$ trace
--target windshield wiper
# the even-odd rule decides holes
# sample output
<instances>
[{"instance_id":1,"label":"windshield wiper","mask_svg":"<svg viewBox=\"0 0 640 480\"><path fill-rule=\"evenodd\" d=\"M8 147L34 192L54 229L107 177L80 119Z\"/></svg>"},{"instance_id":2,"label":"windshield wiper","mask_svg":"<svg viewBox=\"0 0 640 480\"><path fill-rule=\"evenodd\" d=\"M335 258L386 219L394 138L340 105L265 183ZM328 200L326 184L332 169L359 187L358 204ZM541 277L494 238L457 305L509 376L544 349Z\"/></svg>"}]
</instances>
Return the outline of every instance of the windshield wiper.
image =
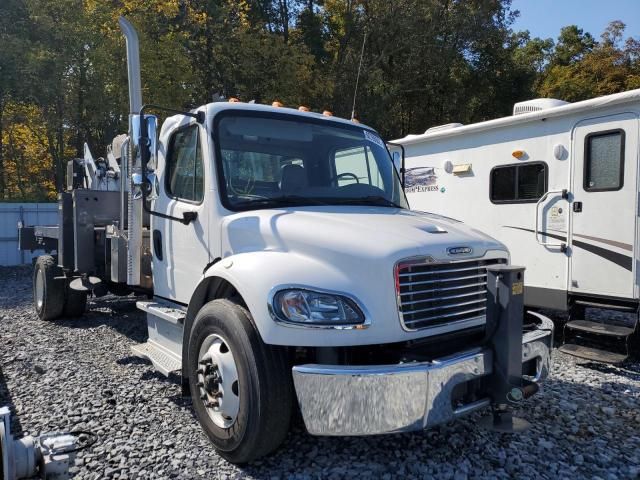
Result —
<instances>
[{"instance_id":1,"label":"windshield wiper","mask_svg":"<svg viewBox=\"0 0 640 480\"><path fill-rule=\"evenodd\" d=\"M343 198L345 199L336 198L335 200L341 203L346 204L364 204L380 206L386 206L403 209L404 207L390 200L385 197L376 195L374 196L367 196L356 198Z\"/></svg>"},{"instance_id":2,"label":"windshield wiper","mask_svg":"<svg viewBox=\"0 0 640 480\"><path fill-rule=\"evenodd\" d=\"M259 198L254 200L247 200L235 203L232 205L241 207L254 205L258 206L271 205L275 206L282 205L303 205L307 204L318 205L327 205L326 202L316 198L296 195L282 195L284 196Z\"/></svg>"}]
</instances>

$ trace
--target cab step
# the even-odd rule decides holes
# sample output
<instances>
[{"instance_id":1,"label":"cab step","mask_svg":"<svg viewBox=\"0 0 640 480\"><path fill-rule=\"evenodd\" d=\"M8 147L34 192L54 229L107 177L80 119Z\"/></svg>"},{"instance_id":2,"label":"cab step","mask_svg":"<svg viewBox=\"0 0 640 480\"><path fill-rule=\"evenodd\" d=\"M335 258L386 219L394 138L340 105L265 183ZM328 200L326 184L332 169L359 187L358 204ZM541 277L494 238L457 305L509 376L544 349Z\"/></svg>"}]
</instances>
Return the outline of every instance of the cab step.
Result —
<instances>
[{"instance_id":1,"label":"cab step","mask_svg":"<svg viewBox=\"0 0 640 480\"><path fill-rule=\"evenodd\" d=\"M141 344L133 345L131 349L133 355L142 358L150 360L154 366L159 372L168 377L172 372L179 371L182 367L180 359L167 349L152 341Z\"/></svg>"},{"instance_id":2,"label":"cab step","mask_svg":"<svg viewBox=\"0 0 640 480\"><path fill-rule=\"evenodd\" d=\"M610 324L588 320L572 320L567 322L565 326L567 329L599 335L618 337L627 337L634 333L634 329L633 328L625 326Z\"/></svg>"},{"instance_id":3,"label":"cab step","mask_svg":"<svg viewBox=\"0 0 640 480\"><path fill-rule=\"evenodd\" d=\"M628 355L612 352L590 347L569 343L561 346L558 350L564 353L581 358L593 361L612 364L618 364L624 362L628 357Z\"/></svg>"},{"instance_id":4,"label":"cab step","mask_svg":"<svg viewBox=\"0 0 640 480\"><path fill-rule=\"evenodd\" d=\"M186 317L186 312L177 308L172 304L168 302L163 302L155 299L152 301L140 301L136 302L137 308L141 310L154 315L176 325L183 325Z\"/></svg>"},{"instance_id":5,"label":"cab step","mask_svg":"<svg viewBox=\"0 0 640 480\"><path fill-rule=\"evenodd\" d=\"M638 306L625 304L611 303L600 302L591 300L583 300L577 299L575 301L575 305L590 308L613 310L623 312L638 312Z\"/></svg>"}]
</instances>

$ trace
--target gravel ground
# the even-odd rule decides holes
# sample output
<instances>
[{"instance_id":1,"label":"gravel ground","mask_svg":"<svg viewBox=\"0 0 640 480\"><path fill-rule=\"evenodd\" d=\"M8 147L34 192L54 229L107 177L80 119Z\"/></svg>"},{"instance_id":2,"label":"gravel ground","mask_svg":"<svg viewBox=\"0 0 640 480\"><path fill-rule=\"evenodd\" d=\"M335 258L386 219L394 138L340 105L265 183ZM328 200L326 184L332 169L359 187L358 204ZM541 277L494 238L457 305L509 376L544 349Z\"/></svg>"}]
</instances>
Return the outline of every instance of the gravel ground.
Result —
<instances>
[{"instance_id":1,"label":"gravel ground","mask_svg":"<svg viewBox=\"0 0 640 480\"><path fill-rule=\"evenodd\" d=\"M80 319L44 323L37 320L31 301L31 268L0 268L0 406L8 404L12 407L14 432L35 435L54 430L86 429L99 433L98 443L77 456L72 477L86 479L109 478L224 478L309 479L355 477L382 478L531 478L586 478L595 479L638 478L640 474L640 363L629 363L621 367L591 364L556 352L551 376L537 396L527 401L519 415L532 423L532 428L522 435L500 435L476 428L479 413L457 423L426 432L365 438L319 438L309 436L297 425L281 449L266 459L241 468L227 463L215 453L195 419L190 400L181 398L179 384L155 373L151 365L130 355L129 346L145 340L146 330L143 315L135 309L134 300L108 297L92 301L88 313Z\"/></svg>"}]
</instances>

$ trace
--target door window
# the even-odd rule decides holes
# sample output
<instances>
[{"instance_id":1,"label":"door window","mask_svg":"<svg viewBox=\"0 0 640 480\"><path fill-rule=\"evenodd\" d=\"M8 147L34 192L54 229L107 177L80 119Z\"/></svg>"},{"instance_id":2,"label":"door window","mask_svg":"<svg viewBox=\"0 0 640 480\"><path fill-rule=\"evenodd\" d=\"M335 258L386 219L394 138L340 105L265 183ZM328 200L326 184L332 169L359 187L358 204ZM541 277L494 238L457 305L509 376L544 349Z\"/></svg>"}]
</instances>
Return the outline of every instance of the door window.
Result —
<instances>
[{"instance_id":1,"label":"door window","mask_svg":"<svg viewBox=\"0 0 640 480\"><path fill-rule=\"evenodd\" d=\"M540 199L547 189L547 165L541 161L533 163L510 165L496 167L491 171L490 188L490 198L493 203L520 203L535 202Z\"/></svg>"},{"instance_id":2,"label":"door window","mask_svg":"<svg viewBox=\"0 0 640 480\"><path fill-rule=\"evenodd\" d=\"M372 155L371 149L367 146L360 146L336 151L334 158L337 182L338 186L342 186L354 183L364 183L384 189L383 181L377 163Z\"/></svg>"},{"instance_id":3,"label":"door window","mask_svg":"<svg viewBox=\"0 0 640 480\"><path fill-rule=\"evenodd\" d=\"M204 184L202 151L199 140L199 128L194 125L177 131L171 138L167 166L167 190L170 196L190 202L200 203L203 199Z\"/></svg>"},{"instance_id":4,"label":"door window","mask_svg":"<svg viewBox=\"0 0 640 480\"><path fill-rule=\"evenodd\" d=\"M598 191L612 191L619 190L623 187L624 163L624 130L609 131L591 134L586 137L584 189L591 192Z\"/></svg>"}]
</instances>

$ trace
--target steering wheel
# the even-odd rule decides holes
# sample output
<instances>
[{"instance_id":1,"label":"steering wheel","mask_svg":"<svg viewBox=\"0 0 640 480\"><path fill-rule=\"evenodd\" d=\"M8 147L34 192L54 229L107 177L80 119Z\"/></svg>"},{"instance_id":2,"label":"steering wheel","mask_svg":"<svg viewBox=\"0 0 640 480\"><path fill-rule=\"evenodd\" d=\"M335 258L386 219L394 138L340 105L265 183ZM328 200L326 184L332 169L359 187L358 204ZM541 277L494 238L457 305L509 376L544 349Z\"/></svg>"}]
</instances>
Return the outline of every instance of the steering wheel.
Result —
<instances>
[{"instance_id":1,"label":"steering wheel","mask_svg":"<svg viewBox=\"0 0 640 480\"><path fill-rule=\"evenodd\" d=\"M353 178L359 185L359 178L356 174L349 172L345 172L340 174L339 174L332 178L331 180L336 182L337 184L337 181L343 178Z\"/></svg>"}]
</instances>

